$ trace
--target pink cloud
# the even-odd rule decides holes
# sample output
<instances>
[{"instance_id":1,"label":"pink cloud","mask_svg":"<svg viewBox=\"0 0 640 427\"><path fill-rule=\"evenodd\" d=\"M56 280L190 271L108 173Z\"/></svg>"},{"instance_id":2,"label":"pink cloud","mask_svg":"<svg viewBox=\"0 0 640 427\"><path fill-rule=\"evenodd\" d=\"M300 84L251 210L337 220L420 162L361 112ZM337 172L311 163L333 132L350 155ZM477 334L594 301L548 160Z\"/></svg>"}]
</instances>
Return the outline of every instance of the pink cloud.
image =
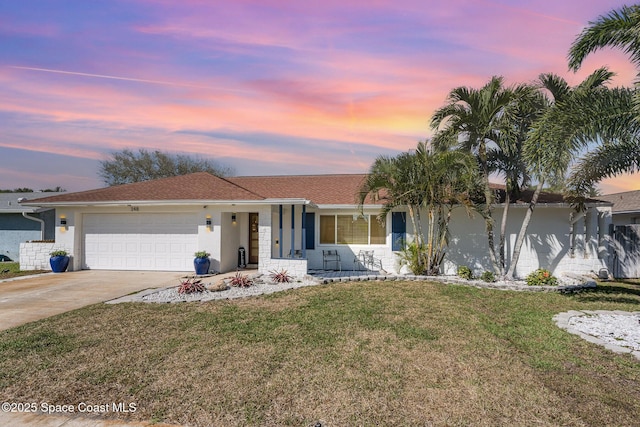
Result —
<instances>
[{"instance_id":1,"label":"pink cloud","mask_svg":"<svg viewBox=\"0 0 640 427\"><path fill-rule=\"evenodd\" d=\"M231 139L188 136L187 131L209 134L238 132L343 142L355 150L406 150L430 134L428 125L431 114L444 103L447 93L456 86L481 87L493 74L504 75L508 83L533 81L540 72L557 72L574 84L605 63L620 74L615 84L629 84L635 79L635 70L623 53L611 51L591 55L577 74L566 72L566 51L586 21L608 10L609 6L586 1L581 8L549 0L530 4L526 7L505 5L494 1L454 0L447 2L402 1L325 1L320 3L269 1L236 1L221 6L216 2L186 0L177 7L175 2L148 2L149 18L131 23L132 34L144 41L142 47L128 44L124 39L89 57L76 57L65 67L20 62L13 65L77 73L0 68L0 111L21 117L14 124L14 134L0 140L0 147L29 147L35 151L56 153L62 140L74 156L98 159L104 150L132 147L165 148L196 153L209 149L230 158L266 163L317 164L317 154L301 155ZM367 163L357 154L347 160L326 150L326 167L336 171ZM99 35L84 31L86 39L75 40L89 50ZM244 61L249 65L231 71L228 63ZM45 33L58 30L53 24Z\"/></svg>"}]
</instances>

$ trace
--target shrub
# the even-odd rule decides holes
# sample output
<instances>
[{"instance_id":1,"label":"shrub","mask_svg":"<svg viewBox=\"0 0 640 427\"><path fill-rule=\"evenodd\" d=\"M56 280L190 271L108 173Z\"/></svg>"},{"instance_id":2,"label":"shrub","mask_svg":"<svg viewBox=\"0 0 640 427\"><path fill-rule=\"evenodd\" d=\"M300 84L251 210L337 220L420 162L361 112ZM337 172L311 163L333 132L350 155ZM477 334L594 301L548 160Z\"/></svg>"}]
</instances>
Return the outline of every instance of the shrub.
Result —
<instances>
[{"instance_id":1,"label":"shrub","mask_svg":"<svg viewBox=\"0 0 640 427\"><path fill-rule=\"evenodd\" d=\"M495 282L495 276L493 272L489 271L484 271L480 277L481 281L482 280L485 282Z\"/></svg>"},{"instance_id":2,"label":"shrub","mask_svg":"<svg viewBox=\"0 0 640 427\"><path fill-rule=\"evenodd\" d=\"M51 257L60 256L67 256L67 251L65 250L55 250L49 253Z\"/></svg>"},{"instance_id":3,"label":"shrub","mask_svg":"<svg viewBox=\"0 0 640 427\"><path fill-rule=\"evenodd\" d=\"M194 253L195 258L209 258L210 255L211 254L205 251L198 251Z\"/></svg>"},{"instance_id":4,"label":"shrub","mask_svg":"<svg viewBox=\"0 0 640 427\"><path fill-rule=\"evenodd\" d=\"M181 282L178 288L178 294L189 294L198 292L202 292L205 290L205 286L202 284L202 280L191 277Z\"/></svg>"},{"instance_id":5,"label":"shrub","mask_svg":"<svg viewBox=\"0 0 640 427\"><path fill-rule=\"evenodd\" d=\"M240 274L242 273L237 272L235 276L231 279L230 285L234 287L238 287L243 288L249 287L253 285L253 280L252 280L246 275Z\"/></svg>"},{"instance_id":6,"label":"shrub","mask_svg":"<svg viewBox=\"0 0 640 427\"><path fill-rule=\"evenodd\" d=\"M474 278L472 272L470 268L466 266L459 266L457 270L457 275L462 278L468 280L470 280Z\"/></svg>"},{"instance_id":7,"label":"shrub","mask_svg":"<svg viewBox=\"0 0 640 427\"><path fill-rule=\"evenodd\" d=\"M404 244L402 249L398 254L398 259L401 266L407 265L412 274L417 275L421 275L425 273L426 249L423 245L419 247L415 241L408 244Z\"/></svg>"},{"instance_id":8,"label":"shrub","mask_svg":"<svg viewBox=\"0 0 640 427\"><path fill-rule=\"evenodd\" d=\"M554 286L558 285L558 281L556 277L552 275L550 271L545 269L538 269L531 273L525 278L527 285L532 286Z\"/></svg>"},{"instance_id":9,"label":"shrub","mask_svg":"<svg viewBox=\"0 0 640 427\"><path fill-rule=\"evenodd\" d=\"M293 280L292 276L288 275L287 271L283 269L279 272L275 271L271 271L270 274L271 279L276 283L289 283Z\"/></svg>"}]
</instances>

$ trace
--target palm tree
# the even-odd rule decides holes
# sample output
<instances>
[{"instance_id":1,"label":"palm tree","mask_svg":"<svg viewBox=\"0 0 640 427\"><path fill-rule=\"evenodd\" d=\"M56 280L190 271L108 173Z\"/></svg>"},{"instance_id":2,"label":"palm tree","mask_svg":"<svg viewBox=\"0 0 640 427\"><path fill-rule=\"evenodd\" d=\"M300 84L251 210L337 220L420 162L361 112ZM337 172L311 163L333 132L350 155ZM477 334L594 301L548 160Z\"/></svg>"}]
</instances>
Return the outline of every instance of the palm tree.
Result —
<instances>
[{"instance_id":1,"label":"palm tree","mask_svg":"<svg viewBox=\"0 0 640 427\"><path fill-rule=\"evenodd\" d=\"M532 124L532 129L525 144L525 155L534 176L538 182L516 240L509 268L506 274L506 279L512 279L517 265L526 233L539 196L546 182L563 180L572 161L587 144L610 132L612 123L606 118L616 110L609 103L614 102L615 95L603 85L614 75L604 67L597 70L573 89L563 78L553 74L541 74L539 78L539 87L548 97L540 118Z\"/></svg>"},{"instance_id":2,"label":"palm tree","mask_svg":"<svg viewBox=\"0 0 640 427\"><path fill-rule=\"evenodd\" d=\"M505 244L509 210L511 203L519 199L523 190L529 186L531 177L528 165L524 156L524 145L533 124L540 116L544 109L545 99L535 86L529 85L521 85L514 91L515 97L510 120L505 120L497 144L497 148L491 151L489 157L490 170L494 173L504 176L505 182L505 194L499 238L499 259L500 273L504 275L506 259L506 251Z\"/></svg>"},{"instance_id":3,"label":"palm tree","mask_svg":"<svg viewBox=\"0 0 640 427\"><path fill-rule=\"evenodd\" d=\"M458 151L436 151L425 143L419 143L415 153L416 158L424 173L423 181L425 194L423 204L428 216L428 229L425 241L427 261L426 270L428 274L437 274L445 255L449 234L449 228L452 212L455 206L465 206L468 212L478 187L477 163L471 154Z\"/></svg>"},{"instance_id":4,"label":"palm tree","mask_svg":"<svg viewBox=\"0 0 640 427\"><path fill-rule=\"evenodd\" d=\"M488 242L490 259L495 272L501 277L504 273L504 237L500 237L500 262L495 249L494 222L492 215L494 203L494 193L490 185L489 178L493 166L498 164L499 155L506 154L508 145L512 149L514 122L518 109L518 99L531 91L524 85L512 88L503 88L503 78L494 76L486 85L479 89L460 87L453 89L448 95L446 105L436 111L431 119L431 127L438 130L433 139L436 147L453 147L463 151L474 153L477 159L483 184L483 204L478 208L484 219ZM518 180L511 170L508 177L514 185ZM518 162L504 162L504 164L514 165ZM510 190L516 191L513 186Z\"/></svg>"},{"instance_id":5,"label":"palm tree","mask_svg":"<svg viewBox=\"0 0 640 427\"><path fill-rule=\"evenodd\" d=\"M577 189L583 189L605 178L628 172L637 172L640 168L640 139L637 132L638 126L636 122L640 120L640 73L639 71L635 90L632 94L632 103L630 108L635 114L629 114L629 110L620 109L625 105L627 93L617 94L624 99L609 99L606 103L606 107L612 107L615 113L609 117L619 133L614 135L610 134L596 150L586 156L581 164L571 176L571 183ZM640 27L640 5L622 7L598 18L582 31L571 47L569 54L569 67L574 71L578 70L587 56L594 51L606 47L620 48L629 55L632 62L640 69L640 37L638 31Z\"/></svg>"},{"instance_id":6,"label":"palm tree","mask_svg":"<svg viewBox=\"0 0 640 427\"><path fill-rule=\"evenodd\" d=\"M378 219L383 220L395 207L406 206L414 229L414 239L411 245L413 258L417 258L416 273L438 274L448 242L448 228L454 206L469 206L473 194L477 187L477 164L471 155L459 152L435 151L425 142L420 142L415 151L402 153L395 157L381 156L376 159L360 189L358 197L361 208L367 197L379 198L385 202ZM426 237L423 232L420 212L424 208L428 216Z\"/></svg>"},{"instance_id":7,"label":"palm tree","mask_svg":"<svg viewBox=\"0 0 640 427\"><path fill-rule=\"evenodd\" d=\"M379 156L371 166L367 175L361 186L357 197L361 209L367 197L384 201L378 220L384 220L391 211L398 207L406 207L414 230L414 242L417 248L423 248L420 209L423 203L424 192L422 179L424 174L414 156L410 153L402 153L395 157L385 156ZM423 257L420 250L417 261L418 265L425 265L426 261Z\"/></svg>"}]
</instances>

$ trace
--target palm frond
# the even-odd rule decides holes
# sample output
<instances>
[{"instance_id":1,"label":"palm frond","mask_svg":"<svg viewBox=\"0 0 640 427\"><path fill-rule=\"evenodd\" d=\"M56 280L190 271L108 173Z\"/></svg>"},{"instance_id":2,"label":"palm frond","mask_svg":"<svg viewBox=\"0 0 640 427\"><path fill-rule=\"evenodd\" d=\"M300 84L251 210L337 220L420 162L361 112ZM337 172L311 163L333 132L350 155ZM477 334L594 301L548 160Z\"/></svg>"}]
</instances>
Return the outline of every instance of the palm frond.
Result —
<instances>
[{"instance_id":1,"label":"palm frond","mask_svg":"<svg viewBox=\"0 0 640 427\"><path fill-rule=\"evenodd\" d=\"M597 183L603 179L612 177L624 173L640 172L640 141L637 137L630 140L609 142L588 153L580 159L573 169L568 181L568 186L574 194L579 195L587 193Z\"/></svg>"},{"instance_id":2,"label":"palm frond","mask_svg":"<svg viewBox=\"0 0 640 427\"><path fill-rule=\"evenodd\" d=\"M635 64L640 65L640 36L637 31L640 24L640 6L624 6L599 17L585 28L571 46L568 56L570 69L575 71L579 69L587 55L605 47L612 47L619 48L629 55Z\"/></svg>"}]
</instances>

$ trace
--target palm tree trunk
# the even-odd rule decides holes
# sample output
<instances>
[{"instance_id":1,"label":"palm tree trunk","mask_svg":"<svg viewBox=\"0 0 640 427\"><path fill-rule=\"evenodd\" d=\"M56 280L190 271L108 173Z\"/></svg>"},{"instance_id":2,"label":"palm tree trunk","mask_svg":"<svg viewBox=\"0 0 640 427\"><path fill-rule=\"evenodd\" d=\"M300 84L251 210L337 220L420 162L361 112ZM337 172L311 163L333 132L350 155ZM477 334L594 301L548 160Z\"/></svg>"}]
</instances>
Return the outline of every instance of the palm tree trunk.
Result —
<instances>
[{"instance_id":1,"label":"palm tree trunk","mask_svg":"<svg viewBox=\"0 0 640 427\"><path fill-rule=\"evenodd\" d=\"M432 264L432 258L434 246L435 236L435 207L431 204L428 209L429 215L428 213L429 219L428 233L427 250L427 261L426 270L431 272Z\"/></svg>"},{"instance_id":2,"label":"palm tree trunk","mask_svg":"<svg viewBox=\"0 0 640 427\"><path fill-rule=\"evenodd\" d=\"M451 206L445 207L447 208L441 207L440 215L441 223L439 231L439 243L437 253L437 264L433 267L438 271L439 271L441 263L444 257L444 252L447 245L447 241L448 229L451 218L451 214L452 210ZM446 215L441 211L446 208Z\"/></svg>"},{"instance_id":3,"label":"palm tree trunk","mask_svg":"<svg viewBox=\"0 0 640 427\"><path fill-rule=\"evenodd\" d=\"M505 262L506 258L505 253L505 247L506 231L507 221L510 203L510 195L508 191L506 191L505 201L505 205L503 209L503 213L501 222L501 226L499 240L499 257L500 277L504 276L505 272Z\"/></svg>"},{"instance_id":4,"label":"palm tree trunk","mask_svg":"<svg viewBox=\"0 0 640 427\"><path fill-rule=\"evenodd\" d=\"M485 226L488 242L490 260L495 273L500 274L496 253L495 249L494 226L494 221L492 215L492 194L489 185L488 176L487 174L485 185L485 205L483 209L483 215L485 219Z\"/></svg>"},{"instance_id":5,"label":"palm tree trunk","mask_svg":"<svg viewBox=\"0 0 640 427\"><path fill-rule=\"evenodd\" d=\"M419 211L419 207L417 210L414 205L410 204L408 206L409 212L409 216L410 216L414 231L414 241L419 249L422 247L422 228L420 224ZM418 256L419 265L422 265L422 257Z\"/></svg>"},{"instance_id":6,"label":"palm tree trunk","mask_svg":"<svg viewBox=\"0 0 640 427\"><path fill-rule=\"evenodd\" d=\"M487 161L486 145L482 141L478 147L478 156L480 161L484 184L485 205L483 215L485 219L485 226L488 242L490 260L495 273L500 274L495 248L494 229L494 222L492 214L493 197L489 181L489 171Z\"/></svg>"},{"instance_id":7,"label":"palm tree trunk","mask_svg":"<svg viewBox=\"0 0 640 427\"><path fill-rule=\"evenodd\" d=\"M510 265L506 275L506 279L512 280L519 258L524 240L531 218L534 209L537 203L538 198L544 185L544 179L541 179L535 190L528 208L516 241Z\"/></svg>"}]
</instances>

